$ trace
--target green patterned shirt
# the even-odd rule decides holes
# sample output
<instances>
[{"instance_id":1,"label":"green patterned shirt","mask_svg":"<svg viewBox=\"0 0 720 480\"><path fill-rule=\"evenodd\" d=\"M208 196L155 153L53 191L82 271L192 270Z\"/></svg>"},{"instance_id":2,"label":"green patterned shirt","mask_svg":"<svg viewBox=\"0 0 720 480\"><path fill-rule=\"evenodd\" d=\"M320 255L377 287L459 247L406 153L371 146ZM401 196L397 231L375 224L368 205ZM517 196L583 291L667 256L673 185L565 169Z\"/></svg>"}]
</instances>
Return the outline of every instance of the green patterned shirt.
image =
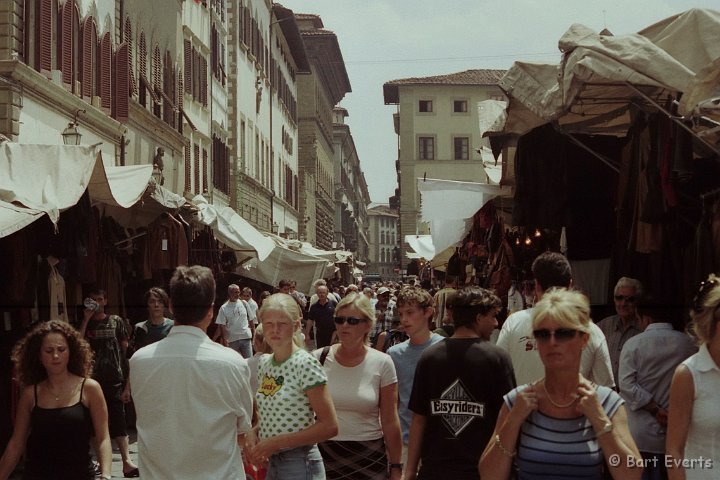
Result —
<instances>
[{"instance_id":1,"label":"green patterned shirt","mask_svg":"<svg viewBox=\"0 0 720 480\"><path fill-rule=\"evenodd\" d=\"M265 355L260 359L258 369L258 389L256 396L260 417L260 439L266 439L283 434L292 433L306 429L315 423L315 415L305 392L310 389L327 383L327 377L324 370L317 359L305 350L299 349L292 353L287 359L280 363L275 362L274 355Z\"/></svg>"}]
</instances>

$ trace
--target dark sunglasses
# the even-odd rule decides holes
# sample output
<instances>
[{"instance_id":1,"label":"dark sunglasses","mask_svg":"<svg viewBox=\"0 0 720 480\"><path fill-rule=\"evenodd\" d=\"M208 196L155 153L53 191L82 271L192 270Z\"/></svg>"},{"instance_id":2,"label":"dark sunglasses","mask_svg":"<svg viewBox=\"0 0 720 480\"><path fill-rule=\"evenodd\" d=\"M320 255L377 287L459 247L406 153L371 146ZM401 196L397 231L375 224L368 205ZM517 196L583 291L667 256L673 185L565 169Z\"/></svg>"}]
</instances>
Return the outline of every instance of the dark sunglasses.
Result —
<instances>
[{"instance_id":1,"label":"dark sunglasses","mask_svg":"<svg viewBox=\"0 0 720 480\"><path fill-rule=\"evenodd\" d=\"M713 278L701 282L697 293L693 300L693 310L699 313L705 308L704 305L708 295L716 286L720 285L720 280L717 278Z\"/></svg>"},{"instance_id":2,"label":"dark sunglasses","mask_svg":"<svg viewBox=\"0 0 720 480\"><path fill-rule=\"evenodd\" d=\"M624 300L630 303L635 302L636 298L635 296L631 295L614 295L614 299L617 301L622 301Z\"/></svg>"},{"instance_id":3,"label":"dark sunglasses","mask_svg":"<svg viewBox=\"0 0 720 480\"><path fill-rule=\"evenodd\" d=\"M354 317L337 316L335 317L334 318L334 322L339 325L346 323L350 325L357 325L362 322L365 322L365 319Z\"/></svg>"},{"instance_id":4,"label":"dark sunglasses","mask_svg":"<svg viewBox=\"0 0 720 480\"><path fill-rule=\"evenodd\" d=\"M566 328L560 328L555 330L545 329L541 329L533 330L533 335L536 340L540 342L548 342L553 335L557 342L566 342L571 340L576 337L578 330Z\"/></svg>"}]
</instances>

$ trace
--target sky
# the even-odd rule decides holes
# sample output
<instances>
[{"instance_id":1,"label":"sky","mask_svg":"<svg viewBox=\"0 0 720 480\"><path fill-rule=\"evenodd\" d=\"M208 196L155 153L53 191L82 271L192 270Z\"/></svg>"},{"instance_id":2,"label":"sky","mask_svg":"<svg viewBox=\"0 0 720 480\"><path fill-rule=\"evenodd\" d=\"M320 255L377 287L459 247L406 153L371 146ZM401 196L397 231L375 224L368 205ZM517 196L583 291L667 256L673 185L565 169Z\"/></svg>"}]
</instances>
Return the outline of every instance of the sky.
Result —
<instances>
[{"instance_id":1,"label":"sky","mask_svg":"<svg viewBox=\"0 0 720 480\"><path fill-rule=\"evenodd\" d=\"M445 74L480 68L507 69L516 61L557 63L560 59L557 41L573 23L580 23L597 31L607 28L615 35L634 33L660 20L692 8L720 8L719 0L397 0L279 0L283 5L297 13L319 14L326 28L336 33L349 77L352 90L339 104L349 112L346 122L350 127L373 203L386 203L397 187L395 167L397 152L397 140L391 120L397 106L383 104L382 84L395 79Z\"/></svg>"}]
</instances>

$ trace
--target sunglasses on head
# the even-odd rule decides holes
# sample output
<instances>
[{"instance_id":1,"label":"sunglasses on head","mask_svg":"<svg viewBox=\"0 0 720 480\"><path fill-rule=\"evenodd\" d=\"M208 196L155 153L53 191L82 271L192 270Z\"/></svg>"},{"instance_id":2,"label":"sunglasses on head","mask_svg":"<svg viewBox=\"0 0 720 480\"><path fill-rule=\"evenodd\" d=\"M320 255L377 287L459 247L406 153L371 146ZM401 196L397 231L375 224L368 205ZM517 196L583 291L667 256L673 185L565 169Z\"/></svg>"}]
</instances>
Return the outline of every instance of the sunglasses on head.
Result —
<instances>
[{"instance_id":1,"label":"sunglasses on head","mask_svg":"<svg viewBox=\"0 0 720 480\"><path fill-rule=\"evenodd\" d=\"M365 321L365 319L355 317L337 316L335 317L334 318L334 322L339 325L346 323L350 325L357 325L360 323Z\"/></svg>"},{"instance_id":2,"label":"sunglasses on head","mask_svg":"<svg viewBox=\"0 0 720 480\"><path fill-rule=\"evenodd\" d=\"M552 336L558 342L566 342L572 340L577 334L578 330L567 328L560 328L555 330L545 329L541 329L533 330L533 335L536 340L540 342L548 342Z\"/></svg>"},{"instance_id":3,"label":"sunglasses on head","mask_svg":"<svg viewBox=\"0 0 720 480\"><path fill-rule=\"evenodd\" d=\"M636 299L636 297L632 295L616 295L618 294L614 295L614 299L617 301L621 301L634 302Z\"/></svg>"},{"instance_id":4,"label":"sunglasses on head","mask_svg":"<svg viewBox=\"0 0 720 480\"><path fill-rule=\"evenodd\" d=\"M693 310L696 312L701 312L705 308L704 305L708 295L716 286L720 285L720 280L717 278L712 278L701 282L697 293L693 300Z\"/></svg>"}]
</instances>

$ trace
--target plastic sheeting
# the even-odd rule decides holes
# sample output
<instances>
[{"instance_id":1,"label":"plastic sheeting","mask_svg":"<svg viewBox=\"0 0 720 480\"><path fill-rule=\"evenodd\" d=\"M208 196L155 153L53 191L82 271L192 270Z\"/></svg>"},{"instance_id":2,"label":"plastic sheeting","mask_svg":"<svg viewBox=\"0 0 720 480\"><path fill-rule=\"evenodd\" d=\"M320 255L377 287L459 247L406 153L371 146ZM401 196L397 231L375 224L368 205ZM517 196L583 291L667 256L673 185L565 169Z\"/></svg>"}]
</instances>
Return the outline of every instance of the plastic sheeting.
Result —
<instances>
[{"instance_id":1,"label":"plastic sheeting","mask_svg":"<svg viewBox=\"0 0 720 480\"><path fill-rule=\"evenodd\" d=\"M463 239L471 227L473 215L489 201L498 196L510 196L510 189L494 185L446 180L418 178L418 189L422 197L422 206L421 217L423 221L429 222L434 252L441 252L449 247L454 246Z\"/></svg>"}]
</instances>

